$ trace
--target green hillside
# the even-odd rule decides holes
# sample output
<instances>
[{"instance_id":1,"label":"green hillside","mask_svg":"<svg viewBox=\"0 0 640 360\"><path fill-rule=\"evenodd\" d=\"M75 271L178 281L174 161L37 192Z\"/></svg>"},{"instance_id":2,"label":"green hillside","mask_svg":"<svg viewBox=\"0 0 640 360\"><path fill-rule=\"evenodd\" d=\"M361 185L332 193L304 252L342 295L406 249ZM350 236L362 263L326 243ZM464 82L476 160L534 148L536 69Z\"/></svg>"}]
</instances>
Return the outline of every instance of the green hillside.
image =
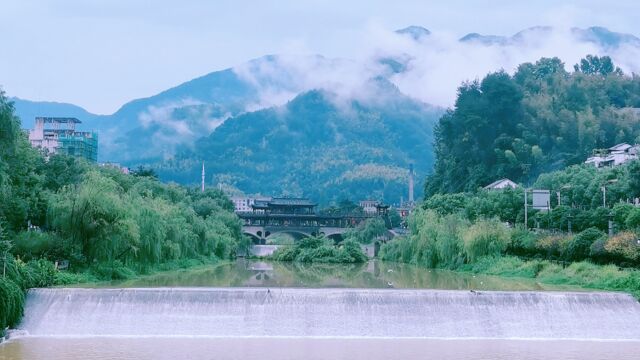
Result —
<instances>
[{"instance_id":1,"label":"green hillside","mask_svg":"<svg viewBox=\"0 0 640 360\"><path fill-rule=\"evenodd\" d=\"M517 182L529 183L541 173L584 162L594 149L607 148L621 142L640 143L640 78L636 75L625 75L606 57L586 56L572 73L566 71L563 63L557 58L543 58L534 64L528 63L520 65L513 77L503 71L487 75L483 80L466 83L461 86L454 108L441 118L435 130L435 151L437 159L433 175L427 179L426 194L472 191L501 178L509 178Z\"/></svg>"},{"instance_id":2,"label":"green hillside","mask_svg":"<svg viewBox=\"0 0 640 360\"><path fill-rule=\"evenodd\" d=\"M336 102L327 92L311 91L300 95L284 106L245 114L228 120L209 136L199 140L193 148L185 148L173 159L156 166L162 179L187 183L200 181L201 160L206 162L207 182L211 185L221 184L234 187L248 194L288 195L307 196L324 204L344 198L357 199L373 197L397 203L402 195L407 198L407 177L409 164L414 163L418 179L423 178L433 166L431 147L433 125L443 111L413 100L399 93L396 88L384 81L372 82L372 86L379 86L379 97L374 100L344 103Z\"/></svg>"}]
</instances>

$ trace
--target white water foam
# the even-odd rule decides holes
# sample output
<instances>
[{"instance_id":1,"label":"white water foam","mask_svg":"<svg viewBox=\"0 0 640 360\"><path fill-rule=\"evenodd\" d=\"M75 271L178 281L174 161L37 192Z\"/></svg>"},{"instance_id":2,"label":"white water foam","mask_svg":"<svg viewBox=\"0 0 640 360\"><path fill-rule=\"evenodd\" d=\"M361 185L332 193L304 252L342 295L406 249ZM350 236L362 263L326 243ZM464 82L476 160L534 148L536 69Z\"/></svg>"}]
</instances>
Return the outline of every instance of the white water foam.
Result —
<instances>
[{"instance_id":1,"label":"white water foam","mask_svg":"<svg viewBox=\"0 0 640 360\"><path fill-rule=\"evenodd\" d=\"M248 338L252 337L359 338L499 339L611 341L616 340L640 340L640 304L631 296L618 293L514 292L483 292L427 290L318 289L194 288L155 288L151 289L35 289L28 292L24 319L19 327L31 336L62 337L175 337Z\"/></svg>"}]
</instances>

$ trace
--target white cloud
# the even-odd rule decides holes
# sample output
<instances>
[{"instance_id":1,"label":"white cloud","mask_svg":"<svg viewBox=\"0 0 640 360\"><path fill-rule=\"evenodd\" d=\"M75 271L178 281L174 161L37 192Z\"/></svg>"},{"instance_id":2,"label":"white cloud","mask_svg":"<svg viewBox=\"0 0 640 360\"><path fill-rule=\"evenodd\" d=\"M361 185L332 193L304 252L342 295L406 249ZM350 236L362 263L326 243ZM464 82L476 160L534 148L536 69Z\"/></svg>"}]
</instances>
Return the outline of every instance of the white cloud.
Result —
<instances>
[{"instance_id":1,"label":"white cloud","mask_svg":"<svg viewBox=\"0 0 640 360\"><path fill-rule=\"evenodd\" d=\"M196 139L209 134L230 117L231 113L226 113L220 116L212 106L193 99L188 98L182 100L163 104L159 106L150 106L144 111L138 114L139 124L144 128L152 131L149 137L151 141L151 146L143 149L144 153L137 156L155 156L159 154L166 159L173 156L177 147L181 145L193 145ZM183 116L177 117L175 113L176 109L187 113Z\"/></svg>"},{"instance_id":2,"label":"white cloud","mask_svg":"<svg viewBox=\"0 0 640 360\"><path fill-rule=\"evenodd\" d=\"M249 63L234 69L239 76L255 86L258 91L257 100L246 109L252 111L260 108L284 104L300 92L315 89L327 90L334 94L337 102L354 99L361 100L375 100L378 95L368 80L377 76L386 76L404 93L427 103L444 107L450 107L455 100L457 88L465 81L479 79L489 73L502 69L513 74L520 63L534 62L543 57L560 57L570 72L575 63L588 54L608 55L627 73L638 72L640 67L639 57L640 47L624 46L611 50L606 50L591 42L582 41L567 27L542 28L523 32L520 36L504 45L493 44L489 45L476 42L460 42L457 36L449 33L435 32L416 41L407 36L400 35L375 23L370 23L358 53L353 60L332 59L316 56L283 55ZM388 67L381 65L380 59L392 58L405 65L403 72L393 74Z\"/></svg>"}]
</instances>

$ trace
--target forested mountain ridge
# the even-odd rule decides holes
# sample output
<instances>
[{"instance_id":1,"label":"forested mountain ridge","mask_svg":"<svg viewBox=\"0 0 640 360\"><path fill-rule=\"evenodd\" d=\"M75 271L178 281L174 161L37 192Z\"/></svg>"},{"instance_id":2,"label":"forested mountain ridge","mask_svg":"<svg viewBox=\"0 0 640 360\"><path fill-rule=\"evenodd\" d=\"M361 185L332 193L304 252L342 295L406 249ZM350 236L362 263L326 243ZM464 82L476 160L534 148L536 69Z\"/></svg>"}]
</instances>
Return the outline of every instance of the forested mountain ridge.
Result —
<instances>
[{"instance_id":1,"label":"forested mountain ridge","mask_svg":"<svg viewBox=\"0 0 640 360\"><path fill-rule=\"evenodd\" d=\"M96 115L74 105L31 101L14 98L17 113L26 127L30 127L34 116L76 116L83 122L78 129L99 131L100 140L99 160L121 162L128 165L148 164L173 156L178 145L192 143L201 137L209 135L220 124L230 117L272 106L282 105L301 93L312 90L339 91L341 87L379 76L387 79L399 86L402 92L429 104L446 104L420 94L425 86L417 86L410 80L421 75L421 63L430 64L433 57L447 59L447 53L432 53L425 59L419 58L427 49L444 45L438 42L439 36L420 26L409 26L394 32L397 42L402 45L399 50L384 44L360 61L324 57L320 55L296 56L268 55L251 60L234 67L212 72L166 89L150 96L133 100L125 104L112 115ZM589 53L602 53L627 59L626 50L640 48L640 39L630 34L619 33L600 27L561 29L538 26L522 30L512 36L486 36L475 33L469 34L449 45L475 52L477 43L498 49L496 54L504 52L529 53L531 49L554 40L560 35L570 44L581 44L580 49L591 49ZM408 52L404 45L421 49L416 53ZM506 66L498 56L495 68ZM469 77L485 74L488 68ZM427 81L437 82L433 77L426 77Z\"/></svg>"},{"instance_id":2,"label":"forested mountain ridge","mask_svg":"<svg viewBox=\"0 0 640 360\"><path fill-rule=\"evenodd\" d=\"M484 79L463 84L460 88L455 106L441 118L435 129L435 144L436 162L433 175L428 177L425 187L426 194L472 191L497 179L506 177L518 182L528 183L544 172L583 162L595 149L609 147L621 142L640 142L640 115L636 108L640 108L640 76L623 74L607 57L588 56L575 66L574 72L567 72L563 63L557 58L543 58L535 63L523 63L513 76L501 71L487 75Z\"/></svg>"},{"instance_id":3,"label":"forested mountain ridge","mask_svg":"<svg viewBox=\"0 0 640 360\"><path fill-rule=\"evenodd\" d=\"M192 184L199 181L201 160L207 164L207 183L229 185L247 193L274 193L309 194L330 202L344 195L325 191L342 185L352 191L361 180L368 196L382 197L396 203L406 190L400 191L408 163L415 162L418 182L431 172L434 150L432 143L432 126L443 111L427 104L449 104L458 82L499 68L512 69L521 61L534 60L546 52L565 58L570 54L610 54L626 69L637 70L632 54L640 47L639 38L597 27L578 29L529 28L509 37L494 37L494 41L478 34L448 40L417 25L387 34L397 47L384 44L357 60L324 57L319 55L303 56L269 55L223 70L209 73L148 97L130 101L112 115L95 115L68 104L48 104L16 100L17 112L28 126L34 115L62 115L67 112L83 121L79 129L99 131L99 160L118 162L135 168L139 165L156 167L164 180ZM632 140L626 129L614 137L610 134L623 120L606 120L593 131L588 113L597 118L631 118L633 113L622 108L632 106L615 94L619 86L625 98L633 81L614 81L618 75L613 67L609 70L613 75L605 76L612 106L601 105L600 85L590 78L591 67L602 67L592 61L578 77L556 64L528 70L524 66L505 83L514 83L515 94L505 89L505 95L481 96L479 102L508 102L510 97L523 96L512 109L507 103L474 115L464 104L458 113L466 112L488 121L507 117L517 123L516 130L496 128L480 135L486 139L470 145L471 156L466 156L466 143L449 151L460 152L461 167L481 168L484 161L495 161L500 169L488 171L460 170L456 162L446 163L439 171L450 171L452 181L474 187L491 182L499 175L525 181L544 171L579 162L596 146L611 145L619 139ZM346 131L348 136L324 137L317 151L287 146L287 156L271 150L279 147L265 141L266 150L244 141L249 132L286 132L290 130L279 122L300 124L305 118L310 122L302 128L334 126L333 132ZM273 162L312 164L319 158L333 156L332 166L318 166L326 174L313 177L286 166L268 166L265 159L255 160L268 154ZM314 91L326 95L324 105L295 107L296 121L279 115L293 103L301 103ZM479 67L479 72L469 72L477 66L459 67L446 59L469 56L469 52L487 57L490 67ZM373 132L349 130L347 124L358 123L367 131L370 125L354 118L377 118L384 119L384 131ZM268 126L259 121L241 128L220 126L236 119L248 124L251 119L277 119ZM394 91L370 94L371 83L384 82L395 87ZM312 131L303 131L303 135L282 135L288 145L292 139L312 143ZM462 185L442 185L435 176L432 191L458 191ZM409 106L386 109L371 99L399 104L408 99ZM549 48L559 38L578 53ZM498 76L491 76L486 85L489 89L500 89ZM468 128L464 124L460 128L475 137L480 125L474 123ZM588 97L589 111L580 104L580 97ZM470 90L459 103L472 103ZM372 160L371 155L379 152L405 155L383 155ZM581 121L565 122L566 118L579 115ZM502 133L506 134L495 147L492 141ZM279 123L284 127L277 131L268 127ZM216 149L212 139L226 147ZM484 82L476 85L482 95ZM564 112L560 108L573 102ZM279 171L286 171L285 175L274 175ZM540 134L540 141L530 139ZM544 71L558 72L547 76ZM596 144L589 137L599 139Z\"/></svg>"},{"instance_id":4,"label":"forested mountain ridge","mask_svg":"<svg viewBox=\"0 0 640 360\"><path fill-rule=\"evenodd\" d=\"M257 193L308 196L323 204L344 198L358 199L372 197L398 202L403 195L406 201L408 166L415 163L418 177L424 177L432 167L431 132L433 124L443 111L421 103L399 93L395 87L381 80L375 82L383 94L376 101L368 103L357 101L346 103L336 103L331 94L323 91L311 91L300 95L286 105L245 114L228 120L209 136L198 141L194 148L185 148L173 159L162 163L157 169L161 177L187 183L199 179L201 161L205 161L208 183L235 187L249 194Z\"/></svg>"}]
</instances>

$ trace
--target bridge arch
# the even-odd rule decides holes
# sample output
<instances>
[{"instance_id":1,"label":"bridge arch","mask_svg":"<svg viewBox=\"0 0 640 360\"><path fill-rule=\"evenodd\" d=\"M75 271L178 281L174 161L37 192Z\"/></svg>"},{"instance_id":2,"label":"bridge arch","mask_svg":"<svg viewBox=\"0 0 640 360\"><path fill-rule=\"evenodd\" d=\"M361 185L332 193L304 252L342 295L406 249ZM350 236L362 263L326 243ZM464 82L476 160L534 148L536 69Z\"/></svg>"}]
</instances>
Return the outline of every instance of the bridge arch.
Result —
<instances>
[{"instance_id":1,"label":"bridge arch","mask_svg":"<svg viewBox=\"0 0 640 360\"><path fill-rule=\"evenodd\" d=\"M261 237L257 236L257 234L245 231L242 234L248 236L251 240L253 244L258 245L262 244L263 241L262 241Z\"/></svg>"},{"instance_id":2,"label":"bridge arch","mask_svg":"<svg viewBox=\"0 0 640 360\"><path fill-rule=\"evenodd\" d=\"M282 229L284 230L279 230L271 232L266 232L270 235L268 235L264 238L268 240L268 239L279 234L286 234L291 236L294 240L294 242L297 241L301 240L303 238L312 236L313 234L310 232L302 230L286 229Z\"/></svg>"}]
</instances>

